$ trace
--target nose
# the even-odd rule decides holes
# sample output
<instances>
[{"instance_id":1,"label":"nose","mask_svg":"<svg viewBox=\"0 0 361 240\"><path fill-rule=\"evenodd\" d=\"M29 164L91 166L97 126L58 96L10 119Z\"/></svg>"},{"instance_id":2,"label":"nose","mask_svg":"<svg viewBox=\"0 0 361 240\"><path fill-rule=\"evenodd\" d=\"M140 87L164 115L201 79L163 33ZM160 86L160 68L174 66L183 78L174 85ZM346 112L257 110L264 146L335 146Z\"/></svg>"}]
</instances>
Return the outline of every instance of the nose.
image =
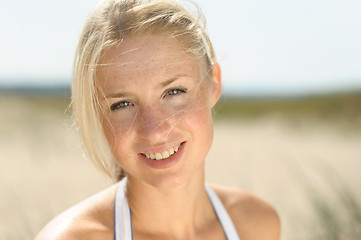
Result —
<instances>
[{"instance_id":1,"label":"nose","mask_svg":"<svg viewBox=\"0 0 361 240\"><path fill-rule=\"evenodd\" d=\"M154 106L146 106L142 107L138 110L137 123L137 130L140 137L144 139L151 140L157 140L161 141L165 139L170 133L175 124L173 116L165 111L165 110L160 108L153 105Z\"/></svg>"}]
</instances>

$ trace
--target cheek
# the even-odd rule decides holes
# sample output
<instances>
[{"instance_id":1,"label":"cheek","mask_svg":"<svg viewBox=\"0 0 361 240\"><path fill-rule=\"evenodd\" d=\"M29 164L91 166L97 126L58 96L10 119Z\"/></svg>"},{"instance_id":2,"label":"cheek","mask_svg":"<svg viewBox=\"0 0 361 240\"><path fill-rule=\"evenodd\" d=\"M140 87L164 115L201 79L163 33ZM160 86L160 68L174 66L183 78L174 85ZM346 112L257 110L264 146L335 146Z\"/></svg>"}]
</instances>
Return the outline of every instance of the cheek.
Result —
<instances>
[{"instance_id":1,"label":"cheek","mask_svg":"<svg viewBox=\"0 0 361 240\"><path fill-rule=\"evenodd\" d=\"M122 125L120 120L119 122L118 119L110 117L102 119L102 125L104 132L109 144L114 151L114 146L119 146L119 143L124 142L128 142L124 139L128 137L127 131L123 123Z\"/></svg>"},{"instance_id":2,"label":"cheek","mask_svg":"<svg viewBox=\"0 0 361 240\"><path fill-rule=\"evenodd\" d=\"M189 111L184 119L184 123L192 134L192 139L200 144L200 147L210 148L211 142L212 144L213 134L213 122L210 108L205 106L195 108L191 111ZM208 152L209 148L207 151Z\"/></svg>"},{"instance_id":3,"label":"cheek","mask_svg":"<svg viewBox=\"0 0 361 240\"><path fill-rule=\"evenodd\" d=\"M132 137L124 127L123 125L116 121L112 120L105 120L102 124L104 132L105 135L111 150L116 160L120 165L123 169L127 169L128 163L127 159L130 159L132 156L130 151L131 147Z\"/></svg>"},{"instance_id":4,"label":"cheek","mask_svg":"<svg viewBox=\"0 0 361 240\"><path fill-rule=\"evenodd\" d=\"M112 146L114 145L115 135L115 131L112 125L112 124L109 119L104 119L106 118L102 119L102 125L105 136L110 146Z\"/></svg>"},{"instance_id":5,"label":"cheek","mask_svg":"<svg viewBox=\"0 0 361 240\"><path fill-rule=\"evenodd\" d=\"M127 134L134 123L135 119L137 116L137 109L135 108L128 108L130 109L115 111L110 111L108 112L103 116L102 123L104 131L109 138L113 138L118 135L125 135Z\"/></svg>"},{"instance_id":6,"label":"cheek","mask_svg":"<svg viewBox=\"0 0 361 240\"><path fill-rule=\"evenodd\" d=\"M198 141L202 141L203 143L207 145L211 144L213 137L213 123L211 111L209 86L206 81L200 85L199 89L193 96L193 101L189 105L188 111L186 113L184 118L184 122L191 131L199 137Z\"/></svg>"}]
</instances>

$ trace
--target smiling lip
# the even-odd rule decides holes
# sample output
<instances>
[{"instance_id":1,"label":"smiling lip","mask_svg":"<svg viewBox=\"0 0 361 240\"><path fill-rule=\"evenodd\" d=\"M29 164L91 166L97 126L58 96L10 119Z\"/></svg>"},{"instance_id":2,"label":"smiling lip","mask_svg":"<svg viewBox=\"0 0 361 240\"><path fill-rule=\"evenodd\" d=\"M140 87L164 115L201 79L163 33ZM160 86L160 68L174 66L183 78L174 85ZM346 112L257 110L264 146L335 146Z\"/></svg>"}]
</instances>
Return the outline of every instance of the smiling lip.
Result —
<instances>
[{"instance_id":1,"label":"smiling lip","mask_svg":"<svg viewBox=\"0 0 361 240\"><path fill-rule=\"evenodd\" d=\"M163 169L171 167L175 165L180 159L183 153L184 148L186 142L182 142L182 143L172 148L172 147L167 150L163 151L147 153L143 153L139 154L140 157L143 162L150 167L156 169Z\"/></svg>"},{"instance_id":2,"label":"smiling lip","mask_svg":"<svg viewBox=\"0 0 361 240\"><path fill-rule=\"evenodd\" d=\"M148 159L157 160L163 160L171 156L177 152L181 144L178 145L167 150L161 152L149 153L145 153L142 155L145 155Z\"/></svg>"}]
</instances>

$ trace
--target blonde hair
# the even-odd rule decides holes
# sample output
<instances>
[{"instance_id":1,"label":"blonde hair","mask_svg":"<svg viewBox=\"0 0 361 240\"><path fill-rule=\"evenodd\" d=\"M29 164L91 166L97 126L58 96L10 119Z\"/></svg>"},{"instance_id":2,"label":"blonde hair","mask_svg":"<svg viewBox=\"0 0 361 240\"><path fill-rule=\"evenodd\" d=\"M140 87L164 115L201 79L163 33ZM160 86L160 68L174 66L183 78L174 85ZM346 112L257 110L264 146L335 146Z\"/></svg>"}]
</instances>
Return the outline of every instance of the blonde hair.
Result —
<instances>
[{"instance_id":1,"label":"blonde hair","mask_svg":"<svg viewBox=\"0 0 361 240\"><path fill-rule=\"evenodd\" d=\"M97 167L113 179L118 180L124 176L124 172L114 158L104 134L100 118L101 110L97 94L96 71L102 56L110 48L121 43L125 37L144 34L168 34L179 39L186 49L190 53L201 63L205 65L207 72L211 72L216 59L212 45L205 29L205 21L201 12L195 4L196 12L189 10L176 0L107 0L100 3L89 16L83 27L77 49L74 62L72 89L72 101L73 115L88 156Z\"/></svg>"}]
</instances>

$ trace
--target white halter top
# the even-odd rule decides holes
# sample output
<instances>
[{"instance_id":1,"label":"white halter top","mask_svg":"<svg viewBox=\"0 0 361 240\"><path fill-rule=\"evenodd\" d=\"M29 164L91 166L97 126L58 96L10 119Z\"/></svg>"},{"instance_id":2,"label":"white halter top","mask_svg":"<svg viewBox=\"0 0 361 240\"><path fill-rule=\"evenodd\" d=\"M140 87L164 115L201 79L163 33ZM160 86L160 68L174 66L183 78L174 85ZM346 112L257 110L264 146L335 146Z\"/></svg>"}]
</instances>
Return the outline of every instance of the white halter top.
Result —
<instances>
[{"instance_id":1,"label":"white halter top","mask_svg":"<svg viewBox=\"0 0 361 240\"><path fill-rule=\"evenodd\" d=\"M115 198L114 207L114 240L132 240L133 238L132 232L131 213L128 202L125 192L126 182L126 177L119 183ZM240 239L232 221L219 198L211 188L206 185L206 191L215 211L218 218L221 224L225 234L228 240L240 240Z\"/></svg>"}]
</instances>

